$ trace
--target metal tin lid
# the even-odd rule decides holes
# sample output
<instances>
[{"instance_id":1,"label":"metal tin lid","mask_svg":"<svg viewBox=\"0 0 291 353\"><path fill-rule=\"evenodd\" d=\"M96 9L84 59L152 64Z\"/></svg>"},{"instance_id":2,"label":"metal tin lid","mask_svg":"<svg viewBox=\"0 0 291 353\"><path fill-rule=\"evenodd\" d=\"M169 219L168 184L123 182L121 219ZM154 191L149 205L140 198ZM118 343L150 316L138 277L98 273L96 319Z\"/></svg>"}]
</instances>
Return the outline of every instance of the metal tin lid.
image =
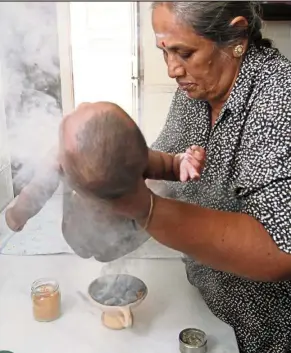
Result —
<instances>
[{"instance_id":1,"label":"metal tin lid","mask_svg":"<svg viewBox=\"0 0 291 353\"><path fill-rule=\"evenodd\" d=\"M194 328L189 328L182 330L179 335L180 348L180 352L183 353L193 352L198 353L205 353L207 350L207 338L205 333L201 330Z\"/></svg>"}]
</instances>

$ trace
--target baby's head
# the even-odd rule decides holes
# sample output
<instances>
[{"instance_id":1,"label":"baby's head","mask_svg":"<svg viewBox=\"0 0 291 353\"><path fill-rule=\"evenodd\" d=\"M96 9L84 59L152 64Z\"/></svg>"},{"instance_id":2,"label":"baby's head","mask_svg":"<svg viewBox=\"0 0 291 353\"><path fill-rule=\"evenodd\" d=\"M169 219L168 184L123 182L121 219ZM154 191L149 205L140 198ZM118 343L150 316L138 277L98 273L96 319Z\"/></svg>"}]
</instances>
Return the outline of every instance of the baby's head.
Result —
<instances>
[{"instance_id":1,"label":"baby's head","mask_svg":"<svg viewBox=\"0 0 291 353\"><path fill-rule=\"evenodd\" d=\"M72 186L89 192L100 198L104 199L117 198L133 190L144 173L148 162L148 150L146 142L139 128L123 109L115 104L107 102L99 102L97 103L83 103L71 114L63 119L60 129L60 161L64 172Z\"/></svg>"}]
</instances>

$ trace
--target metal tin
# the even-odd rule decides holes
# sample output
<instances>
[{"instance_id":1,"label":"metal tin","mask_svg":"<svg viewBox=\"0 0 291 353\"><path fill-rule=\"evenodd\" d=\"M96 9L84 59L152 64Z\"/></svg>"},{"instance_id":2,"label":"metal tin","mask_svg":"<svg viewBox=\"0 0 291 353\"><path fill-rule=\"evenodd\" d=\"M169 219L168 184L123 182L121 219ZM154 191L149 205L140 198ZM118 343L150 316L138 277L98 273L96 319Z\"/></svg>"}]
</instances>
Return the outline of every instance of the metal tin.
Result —
<instances>
[{"instance_id":1,"label":"metal tin","mask_svg":"<svg viewBox=\"0 0 291 353\"><path fill-rule=\"evenodd\" d=\"M182 330L179 335L179 340L180 352L183 353L206 353L207 351L207 337L205 333L201 330L194 328L189 328Z\"/></svg>"}]
</instances>

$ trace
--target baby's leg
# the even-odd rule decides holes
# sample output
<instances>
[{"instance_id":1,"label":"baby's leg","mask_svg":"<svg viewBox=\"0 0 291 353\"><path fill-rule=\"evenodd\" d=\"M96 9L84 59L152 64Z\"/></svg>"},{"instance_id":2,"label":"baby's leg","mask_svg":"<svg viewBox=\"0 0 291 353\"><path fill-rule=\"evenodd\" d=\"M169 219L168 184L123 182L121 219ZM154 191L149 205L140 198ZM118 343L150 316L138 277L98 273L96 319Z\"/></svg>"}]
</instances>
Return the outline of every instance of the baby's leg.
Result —
<instances>
[{"instance_id":1,"label":"baby's leg","mask_svg":"<svg viewBox=\"0 0 291 353\"><path fill-rule=\"evenodd\" d=\"M22 189L13 206L7 209L5 217L8 227L14 231L18 231L22 230L27 221L38 213L52 196L59 186L60 180L60 169L56 157L55 150L53 150L49 156L43 162L30 183Z\"/></svg>"}]
</instances>

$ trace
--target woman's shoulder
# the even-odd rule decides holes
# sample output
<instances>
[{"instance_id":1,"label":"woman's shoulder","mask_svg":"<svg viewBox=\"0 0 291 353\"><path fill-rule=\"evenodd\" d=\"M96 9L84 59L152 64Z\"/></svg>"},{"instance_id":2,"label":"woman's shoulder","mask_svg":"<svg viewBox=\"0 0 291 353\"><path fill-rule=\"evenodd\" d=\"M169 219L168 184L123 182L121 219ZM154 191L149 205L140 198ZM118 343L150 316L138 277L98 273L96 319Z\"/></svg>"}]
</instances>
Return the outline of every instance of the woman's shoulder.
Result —
<instances>
[{"instance_id":1,"label":"woman's shoulder","mask_svg":"<svg viewBox=\"0 0 291 353\"><path fill-rule=\"evenodd\" d=\"M268 49L259 57L263 60L259 71L255 79L254 87L247 110L246 119L244 126L242 143L248 145L258 144L265 145L266 143L270 146L274 145L278 146L280 145L285 146L290 144L291 116L291 62L277 50L273 49Z\"/></svg>"},{"instance_id":2,"label":"woman's shoulder","mask_svg":"<svg viewBox=\"0 0 291 353\"><path fill-rule=\"evenodd\" d=\"M257 104L262 104L263 101L265 107L277 107L278 110L286 108L291 108L291 63L289 60L279 53L265 63L265 64L262 70L260 83L259 88L257 92ZM275 109L273 113L276 113Z\"/></svg>"},{"instance_id":3,"label":"woman's shoulder","mask_svg":"<svg viewBox=\"0 0 291 353\"><path fill-rule=\"evenodd\" d=\"M272 139L277 141L280 137L285 144L290 135L291 123L291 63L288 59L278 52L274 52L264 64L260 73L260 77L257 78L257 86L254 93L253 100L248 115L244 130L244 135L253 138L256 134L260 134L261 138Z\"/></svg>"},{"instance_id":4,"label":"woman's shoulder","mask_svg":"<svg viewBox=\"0 0 291 353\"><path fill-rule=\"evenodd\" d=\"M261 68L260 77L261 79L257 81L260 82L261 90L263 92L270 87L276 88L280 88L284 90L289 91L291 86L291 61L276 48L265 48L264 51L264 55L263 64Z\"/></svg>"},{"instance_id":5,"label":"woman's shoulder","mask_svg":"<svg viewBox=\"0 0 291 353\"><path fill-rule=\"evenodd\" d=\"M263 120L267 116L271 117L272 116L277 119L288 118L291 113L291 65L291 61L282 54L276 48L265 48L254 57L253 67L257 65L258 69L254 78L253 77L252 92L252 103L250 107L250 115L260 116ZM280 112L290 110L290 114L282 114ZM257 122L261 119L256 118ZM257 61L261 61L260 65Z\"/></svg>"}]
</instances>

